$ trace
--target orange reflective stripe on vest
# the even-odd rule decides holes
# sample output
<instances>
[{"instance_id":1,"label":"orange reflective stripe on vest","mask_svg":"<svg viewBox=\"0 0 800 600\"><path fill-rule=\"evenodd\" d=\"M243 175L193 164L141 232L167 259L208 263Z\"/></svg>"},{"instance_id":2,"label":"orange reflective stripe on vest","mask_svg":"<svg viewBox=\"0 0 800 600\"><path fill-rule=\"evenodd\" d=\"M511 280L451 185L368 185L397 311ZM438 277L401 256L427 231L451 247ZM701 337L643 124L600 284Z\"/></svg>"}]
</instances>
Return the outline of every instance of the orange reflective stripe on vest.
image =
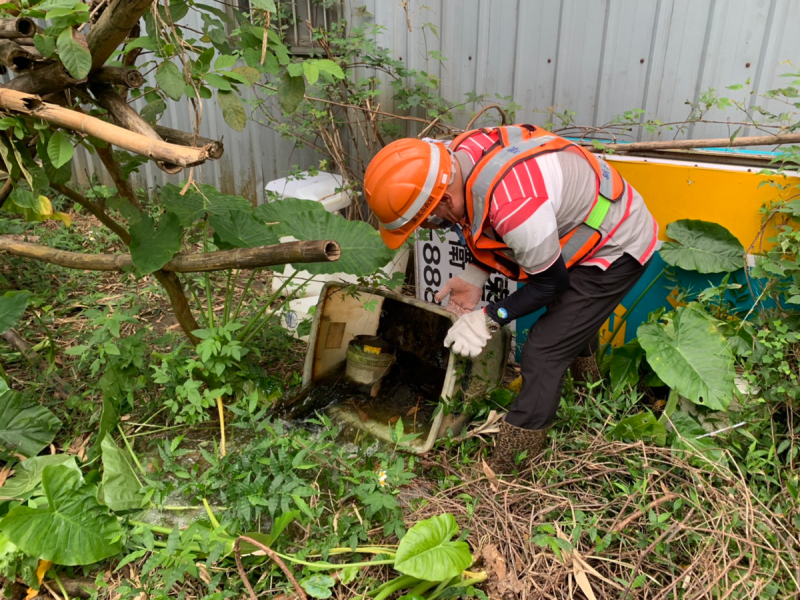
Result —
<instances>
[{"instance_id":1,"label":"orange reflective stripe on vest","mask_svg":"<svg viewBox=\"0 0 800 600\"><path fill-rule=\"evenodd\" d=\"M470 225L464 236L471 251L479 262L517 281L526 281L530 276L509 257L510 251L504 243L487 235L487 219L489 211L489 201L495 189L509 171L522 161L548 153L577 148L587 160L597 175L598 194L583 223L561 238L562 255L566 264L570 268L590 256L603 239L598 229L608 211L611 202L619 200L625 192L625 183L619 173L604 161L582 148L565 139L530 125L498 127L499 141L487 149L467 177L465 185L467 215ZM449 147L454 151L469 138L480 133L489 134L494 130L481 129L467 132L457 137Z\"/></svg>"}]
</instances>

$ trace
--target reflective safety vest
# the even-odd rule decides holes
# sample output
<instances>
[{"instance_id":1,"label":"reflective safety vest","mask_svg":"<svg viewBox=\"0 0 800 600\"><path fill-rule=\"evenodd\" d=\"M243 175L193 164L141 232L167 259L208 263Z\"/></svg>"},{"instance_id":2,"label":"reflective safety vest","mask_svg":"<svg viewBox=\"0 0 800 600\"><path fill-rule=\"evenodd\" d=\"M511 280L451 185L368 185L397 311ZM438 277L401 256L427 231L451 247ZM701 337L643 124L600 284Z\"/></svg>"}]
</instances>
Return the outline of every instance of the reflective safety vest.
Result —
<instances>
[{"instance_id":1,"label":"reflective safety vest","mask_svg":"<svg viewBox=\"0 0 800 600\"><path fill-rule=\"evenodd\" d=\"M598 194L583 222L560 238L561 254L568 269L573 267L594 254L601 244L602 236L599 230L613 202L618 201L624 195L626 184L620 174L603 160L581 147L563 138L531 125L498 127L499 140L485 151L466 178L465 189L467 214L470 226L462 232L473 255L478 262L517 281L524 282L530 277L513 259L513 253L501 239L495 239L486 234L492 227L487 223L491 196L505 175L519 163L530 158L577 147L596 173L598 184ZM449 148L455 152L459 146L471 137L483 133L489 135L495 130L480 129L466 132L453 140Z\"/></svg>"}]
</instances>

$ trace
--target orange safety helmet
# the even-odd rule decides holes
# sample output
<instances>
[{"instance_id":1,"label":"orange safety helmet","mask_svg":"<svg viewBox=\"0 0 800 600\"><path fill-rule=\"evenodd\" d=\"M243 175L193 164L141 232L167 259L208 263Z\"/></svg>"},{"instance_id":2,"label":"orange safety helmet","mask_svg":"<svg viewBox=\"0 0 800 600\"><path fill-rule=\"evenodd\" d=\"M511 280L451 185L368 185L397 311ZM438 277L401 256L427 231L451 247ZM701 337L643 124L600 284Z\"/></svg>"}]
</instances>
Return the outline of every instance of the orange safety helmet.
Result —
<instances>
[{"instance_id":1,"label":"orange safety helmet","mask_svg":"<svg viewBox=\"0 0 800 600\"><path fill-rule=\"evenodd\" d=\"M454 160L444 144L409 138L394 141L379 151L369 164L364 177L364 190L368 204L379 220L382 239L389 248L398 249L437 206L454 175Z\"/></svg>"}]
</instances>

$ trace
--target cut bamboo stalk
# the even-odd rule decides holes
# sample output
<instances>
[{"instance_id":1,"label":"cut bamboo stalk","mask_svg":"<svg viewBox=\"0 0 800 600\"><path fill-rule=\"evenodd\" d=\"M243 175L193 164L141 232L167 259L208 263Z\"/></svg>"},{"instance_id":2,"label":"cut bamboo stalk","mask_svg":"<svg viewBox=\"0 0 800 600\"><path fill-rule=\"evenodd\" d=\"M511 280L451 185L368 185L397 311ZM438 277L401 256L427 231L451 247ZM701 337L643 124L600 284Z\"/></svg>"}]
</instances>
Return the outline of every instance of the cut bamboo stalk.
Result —
<instances>
[{"instance_id":1,"label":"cut bamboo stalk","mask_svg":"<svg viewBox=\"0 0 800 600\"><path fill-rule=\"evenodd\" d=\"M7 89L0 88L0 109L10 110L23 115L39 118L52 124L92 136L129 151L152 159L187 167L203 163L210 157L208 147L192 148L153 139L112 124L98 118L76 112L72 110L42 101L38 96Z\"/></svg>"},{"instance_id":2,"label":"cut bamboo stalk","mask_svg":"<svg viewBox=\"0 0 800 600\"><path fill-rule=\"evenodd\" d=\"M124 42L132 28L138 23L140 18L151 6L153 0L112 0L92 28L87 37L88 46L92 56L92 71L100 69L122 42Z\"/></svg>"},{"instance_id":3,"label":"cut bamboo stalk","mask_svg":"<svg viewBox=\"0 0 800 600\"><path fill-rule=\"evenodd\" d=\"M8 39L0 39L0 63L1 63L16 73L26 71L32 68L35 58L27 49Z\"/></svg>"},{"instance_id":4,"label":"cut bamboo stalk","mask_svg":"<svg viewBox=\"0 0 800 600\"><path fill-rule=\"evenodd\" d=\"M0 38L5 38L7 39L19 37L31 37L36 33L37 28L34 22L28 18L21 17L19 18L4 18L0 19Z\"/></svg>"},{"instance_id":5,"label":"cut bamboo stalk","mask_svg":"<svg viewBox=\"0 0 800 600\"><path fill-rule=\"evenodd\" d=\"M339 259L341 252L339 244L331 239L323 241L298 241L260 247L201 253L180 253L173 257L161 270L182 273L212 272L233 269L248 269L295 263L333 262ZM72 269L95 271L120 271L129 270L133 265L131 254L92 254L64 251L33 243L18 241L7 236L0 236L0 251L13 255Z\"/></svg>"},{"instance_id":6,"label":"cut bamboo stalk","mask_svg":"<svg viewBox=\"0 0 800 600\"><path fill-rule=\"evenodd\" d=\"M114 85L121 85L127 88L139 88L143 85L145 80L143 75L137 70L128 68L104 66L92 74L91 79L102 83Z\"/></svg>"},{"instance_id":7,"label":"cut bamboo stalk","mask_svg":"<svg viewBox=\"0 0 800 600\"><path fill-rule=\"evenodd\" d=\"M790 133L790 134L738 137L732 141L728 138L703 139L695 140L675 140L609 144L604 144L605 149L613 149L616 153L655 150L689 150L697 148L721 148L755 146L762 145L769 146L785 144L795 144L800 143L800 133Z\"/></svg>"},{"instance_id":8,"label":"cut bamboo stalk","mask_svg":"<svg viewBox=\"0 0 800 600\"><path fill-rule=\"evenodd\" d=\"M223 156L224 152L224 146L222 141L215 140L195 135L190 133L159 125L154 125L154 131L167 142L194 147L205 147L209 149L209 159L217 160Z\"/></svg>"},{"instance_id":9,"label":"cut bamboo stalk","mask_svg":"<svg viewBox=\"0 0 800 600\"><path fill-rule=\"evenodd\" d=\"M115 122L123 128L157 141L163 141L151 126L110 86L102 84L94 84L90 88L101 107L105 108L113 118ZM156 161L157 167L169 174L175 174L181 171L183 167L178 164Z\"/></svg>"},{"instance_id":10,"label":"cut bamboo stalk","mask_svg":"<svg viewBox=\"0 0 800 600\"><path fill-rule=\"evenodd\" d=\"M3 86L3 89L29 94L44 95L57 92L69 87L77 85L86 81L86 79L76 79L71 76L60 61L42 68L30 71L15 78Z\"/></svg>"}]
</instances>

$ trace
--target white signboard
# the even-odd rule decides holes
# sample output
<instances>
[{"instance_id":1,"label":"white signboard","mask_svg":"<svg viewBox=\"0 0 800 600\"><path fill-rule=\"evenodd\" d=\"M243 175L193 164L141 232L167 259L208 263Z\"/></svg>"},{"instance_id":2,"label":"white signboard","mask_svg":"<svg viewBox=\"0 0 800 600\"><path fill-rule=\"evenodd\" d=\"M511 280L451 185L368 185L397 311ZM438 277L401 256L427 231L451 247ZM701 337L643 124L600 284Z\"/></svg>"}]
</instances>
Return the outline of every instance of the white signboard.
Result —
<instances>
[{"instance_id":1,"label":"white signboard","mask_svg":"<svg viewBox=\"0 0 800 600\"><path fill-rule=\"evenodd\" d=\"M430 230L420 230L415 248L416 264L417 298L438 304L434 297L450 278L458 276L470 262L471 254L468 248L461 242L458 233L448 230L446 234ZM517 284L501 275L492 274L487 282L479 307L483 307L489 302L501 300L516 290Z\"/></svg>"}]
</instances>

